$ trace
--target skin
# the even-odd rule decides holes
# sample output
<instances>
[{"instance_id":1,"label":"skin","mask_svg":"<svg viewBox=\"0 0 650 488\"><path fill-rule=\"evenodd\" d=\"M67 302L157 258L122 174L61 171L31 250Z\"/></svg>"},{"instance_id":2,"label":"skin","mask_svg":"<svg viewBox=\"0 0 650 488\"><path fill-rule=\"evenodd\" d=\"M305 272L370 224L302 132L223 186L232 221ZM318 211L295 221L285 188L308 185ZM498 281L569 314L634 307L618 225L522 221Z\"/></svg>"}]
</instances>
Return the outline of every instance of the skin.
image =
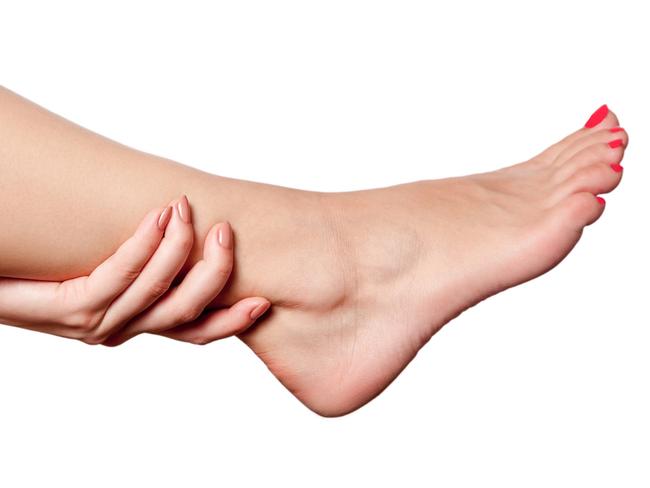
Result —
<instances>
[{"instance_id":1,"label":"skin","mask_svg":"<svg viewBox=\"0 0 650 488\"><path fill-rule=\"evenodd\" d=\"M579 129L530 160L489 173L348 193L314 193L217 177L122 146L69 123L5 90L0 92L0 166L4 213L0 220L9 237L0 243L0 275L59 280L89 273L135 229L137 216L183 192L191 198L195 240L185 270L199 258L206 233L213 222L230 221L236 234L238 255L230 284L211 305L229 305L247 296L266 296L274 305L263 321L240 336L294 395L313 411L326 416L343 415L363 405L384 389L404 368L438 329L463 311L491 295L545 273L559 263L578 242L584 228L597 220L605 209L595 195L614 190L623 174L610 165L621 161L628 139L625 131L610 132L619 122L611 110L596 127ZM609 147L609 141L621 139L619 147Z\"/></svg>"},{"instance_id":2,"label":"skin","mask_svg":"<svg viewBox=\"0 0 650 488\"><path fill-rule=\"evenodd\" d=\"M208 233L203 248L204 256L177 286L170 285L185 262L191 247L193 231L187 198L183 196L165 207L151 210L140 223L135 233L89 275L60 282L39 281L0 277L0 322L32 330L80 340L89 344L118 345L143 332L153 333L196 344L204 344L243 332L271 306L268 301L260 297L247 298L228 308L202 313L207 305L220 293L227 281L233 264L233 235L228 223L216 224Z\"/></svg>"}]
</instances>

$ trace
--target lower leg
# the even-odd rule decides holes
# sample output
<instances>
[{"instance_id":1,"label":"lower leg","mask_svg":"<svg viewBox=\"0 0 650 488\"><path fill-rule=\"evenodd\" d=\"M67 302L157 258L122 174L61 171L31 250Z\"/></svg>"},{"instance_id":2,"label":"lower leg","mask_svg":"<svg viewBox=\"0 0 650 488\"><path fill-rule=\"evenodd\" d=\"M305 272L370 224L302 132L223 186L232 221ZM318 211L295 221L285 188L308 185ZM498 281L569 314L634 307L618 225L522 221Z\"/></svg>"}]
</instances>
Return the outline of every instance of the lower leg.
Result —
<instances>
[{"instance_id":1,"label":"lower leg","mask_svg":"<svg viewBox=\"0 0 650 488\"><path fill-rule=\"evenodd\" d=\"M215 222L227 220L232 222L236 237L236 265L228 292L222 299L229 303L255 292L280 304L299 301L301 291L325 269L332 269L336 265L329 219L322 209L320 194L218 177L168 160L133 150L79 127L0 87L0 200L3 210L0 216L3 237L0 241L0 276L60 280L87 274L118 247L133 231L144 214L151 208L163 205L180 194L187 194L190 200L196 230L195 243L188 266L200 257L205 234ZM328 291L320 287L321 296L324 300Z\"/></svg>"}]
</instances>

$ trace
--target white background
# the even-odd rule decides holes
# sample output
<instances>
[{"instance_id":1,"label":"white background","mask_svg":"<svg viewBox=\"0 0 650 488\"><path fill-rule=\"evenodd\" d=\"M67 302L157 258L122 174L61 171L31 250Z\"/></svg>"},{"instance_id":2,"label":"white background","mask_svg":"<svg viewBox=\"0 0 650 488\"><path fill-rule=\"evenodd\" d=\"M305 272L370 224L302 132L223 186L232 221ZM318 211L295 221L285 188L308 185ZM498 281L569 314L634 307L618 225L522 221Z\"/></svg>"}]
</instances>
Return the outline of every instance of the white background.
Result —
<instances>
[{"instance_id":1,"label":"white background","mask_svg":"<svg viewBox=\"0 0 650 488\"><path fill-rule=\"evenodd\" d=\"M301 406L236 338L202 348L146 336L113 350L6 327L0 328L0 487L65 486L255 486L646 487L650 485L650 360L648 199L650 118L648 60L650 37L642 2L476 2L344 1L131 2L5 2L0 8L0 83L70 119L127 144L224 175L310 189L345 190L482 171L524 160L579 126L603 102L616 111L631 137L622 186L609 196L605 216L587 231L574 252L550 274L479 304L442 330L386 392L362 410L341 419L322 419Z\"/></svg>"}]
</instances>

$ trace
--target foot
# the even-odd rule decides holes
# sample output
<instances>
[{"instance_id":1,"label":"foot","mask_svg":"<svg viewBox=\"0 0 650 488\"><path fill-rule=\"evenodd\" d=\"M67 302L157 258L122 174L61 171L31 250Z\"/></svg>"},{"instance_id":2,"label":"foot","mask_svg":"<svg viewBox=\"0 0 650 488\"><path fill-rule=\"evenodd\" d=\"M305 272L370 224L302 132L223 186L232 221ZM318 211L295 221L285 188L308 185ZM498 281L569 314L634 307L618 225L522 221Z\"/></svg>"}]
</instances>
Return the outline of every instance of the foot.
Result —
<instances>
[{"instance_id":1,"label":"foot","mask_svg":"<svg viewBox=\"0 0 650 488\"><path fill-rule=\"evenodd\" d=\"M612 191L622 179L621 161L629 138L613 113L604 106L593 114L586 126L526 162L489 173L434 181L425 181L376 190L329 195L326 199L341 269L324 270L333 289L326 307L317 295L296 306L276 306L266 322L241 336L275 375L304 404L323 416L337 416L353 411L380 393L404 368L428 340L451 319L487 297L541 275L559 263L577 243L585 227L600 218L606 204L598 195Z\"/></svg>"}]
</instances>

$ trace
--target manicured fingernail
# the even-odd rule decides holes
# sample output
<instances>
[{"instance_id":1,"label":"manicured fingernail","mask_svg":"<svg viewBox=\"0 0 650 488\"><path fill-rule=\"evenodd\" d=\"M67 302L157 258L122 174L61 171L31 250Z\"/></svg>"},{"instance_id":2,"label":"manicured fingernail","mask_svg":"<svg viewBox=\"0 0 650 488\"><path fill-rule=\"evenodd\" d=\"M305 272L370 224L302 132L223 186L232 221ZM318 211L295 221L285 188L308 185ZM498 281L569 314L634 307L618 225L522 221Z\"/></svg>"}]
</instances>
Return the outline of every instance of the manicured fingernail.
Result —
<instances>
[{"instance_id":1,"label":"manicured fingernail","mask_svg":"<svg viewBox=\"0 0 650 488\"><path fill-rule=\"evenodd\" d=\"M177 208L180 216L182 220L186 223L191 223L191 214L189 205L186 195L182 195L177 204Z\"/></svg>"},{"instance_id":2,"label":"manicured fingernail","mask_svg":"<svg viewBox=\"0 0 650 488\"><path fill-rule=\"evenodd\" d=\"M615 148L619 147L623 144L623 140L621 139L618 139L608 142L609 147L611 148Z\"/></svg>"},{"instance_id":3,"label":"manicured fingernail","mask_svg":"<svg viewBox=\"0 0 650 488\"><path fill-rule=\"evenodd\" d=\"M585 128L592 128L596 126L602 122L606 116L608 114L609 110L606 104L605 104L600 107L593 113L585 124Z\"/></svg>"},{"instance_id":4,"label":"manicured fingernail","mask_svg":"<svg viewBox=\"0 0 650 488\"><path fill-rule=\"evenodd\" d=\"M166 227L169 222L171 216L172 210L171 206L167 206L160 215L158 221L158 226L160 230L165 230Z\"/></svg>"},{"instance_id":5,"label":"manicured fingernail","mask_svg":"<svg viewBox=\"0 0 650 488\"><path fill-rule=\"evenodd\" d=\"M618 163L614 163L610 164L610 166L614 171L618 173L623 171L623 167Z\"/></svg>"},{"instance_id":6,"label":"manicured fingernail","mask_svg":"<svg viewBox=\"0 0 650 488\"><path fill-rule=\"evenodd\" d=\"M232 249L232 230L230 224L227 222L223 222L220 226L217 232L217 239L220 246L227 249Z\"/></svg>"},{"instance_id":7,"label":"manicured fingernail","mask_svg":"<svg viewBox=\"0 0 650 488\"><path fill-rule=\"evenodd\" d=\"M615 127L610 129L610 132L614 133L619 132L625 130L621 127Z\"/></svg>"},{"instance_id":8,"label":"manicured fingernail","mask_svg":"<svg viewBox=\"0 0 650 488\"><path fill-rule=\"evenodd\" d=\"M597 201L602 205L605 205L605 199L599 196L596 196Z\"/></svg>"},{"instance_id":9,"label":"manicured fingernail","mask_svg":"<svg viewBox=\"0 0 650 488\"><path fill-rule=\"evenodd\" d=\"M270 302L263 302L251 310L250 315L251 320L256 320L270 308Z\"/></svg>"}]
</instances>

